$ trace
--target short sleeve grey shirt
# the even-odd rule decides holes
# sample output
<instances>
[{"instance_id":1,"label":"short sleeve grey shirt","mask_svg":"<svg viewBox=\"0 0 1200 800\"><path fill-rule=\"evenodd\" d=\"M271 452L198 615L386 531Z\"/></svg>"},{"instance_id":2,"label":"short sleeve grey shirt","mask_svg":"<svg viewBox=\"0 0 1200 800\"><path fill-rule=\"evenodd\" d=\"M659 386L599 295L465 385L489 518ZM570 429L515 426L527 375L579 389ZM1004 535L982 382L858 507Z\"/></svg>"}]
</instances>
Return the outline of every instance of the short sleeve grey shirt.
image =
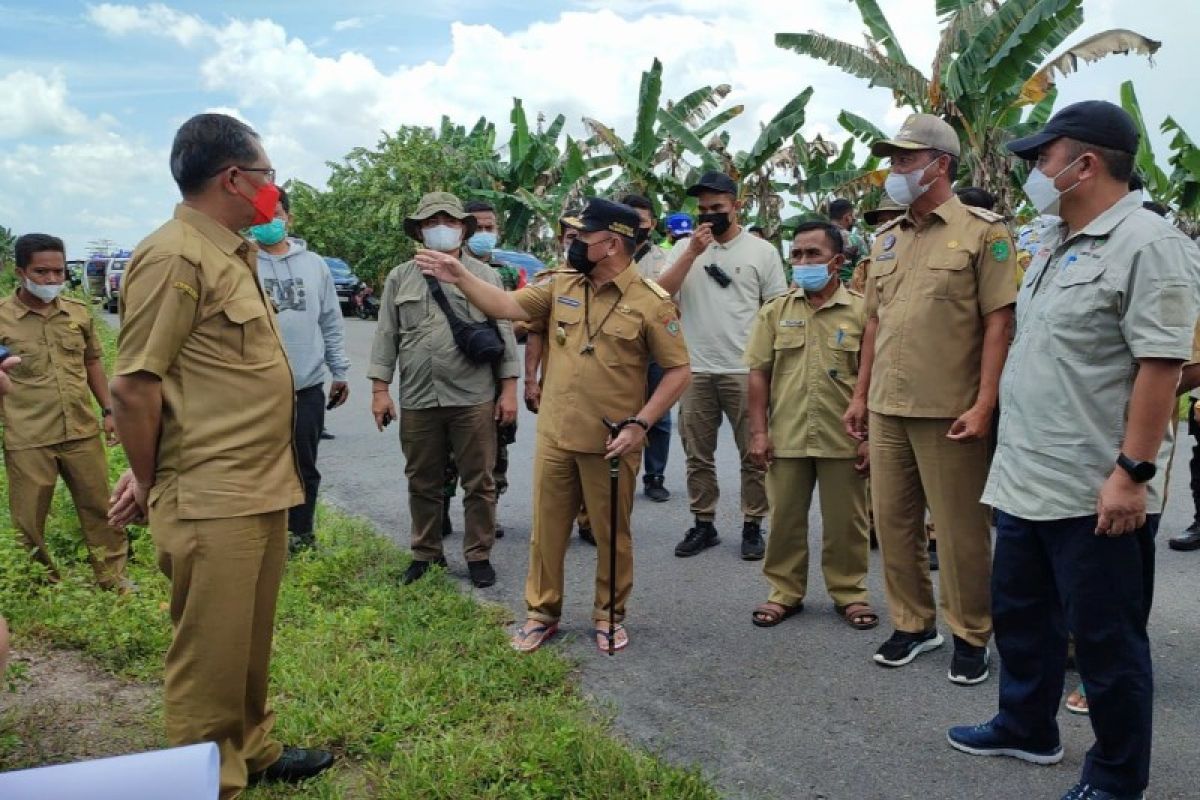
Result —
<instances>
[{"instance_id":1,"label":"short sleeve grey shirt","mask_svg":"<svg viewBox=\"0 0 1200 800\"><path fill-rule=\"evenodd\" d=\"M1187 361L1191 358L1193 329L1200 311L1200 249L1168 222L1141 207L1140 193L1130 193L1076 234L1066 237L1065 225L1049 230L1027 271L1017 301L1016 333L1000 383L1000 436L982 501L1014 516L1032 520L1064 519L1094 515L1100 490L1113 469L1124 438L1128 406L1139 359L1154 358ZM1160 514L1171 442L1166 438L1156 460L1160 472L1148 487L1147 512Z\"/></svg>"}]
</instances>

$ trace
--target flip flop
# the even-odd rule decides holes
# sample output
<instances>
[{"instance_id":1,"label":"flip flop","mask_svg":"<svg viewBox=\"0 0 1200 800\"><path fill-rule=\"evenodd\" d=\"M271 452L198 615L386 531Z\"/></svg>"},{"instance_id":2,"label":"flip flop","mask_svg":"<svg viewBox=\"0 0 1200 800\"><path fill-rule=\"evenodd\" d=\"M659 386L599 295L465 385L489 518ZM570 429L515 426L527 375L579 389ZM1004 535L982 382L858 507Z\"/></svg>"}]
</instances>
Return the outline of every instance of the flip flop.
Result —
<instances>
[{"instance_id":1,"label":"flip flop","mask_svg":"<svg viewBox=\"0 0 1200 800\"><path fill-rule=\"evenodd\" d=\"M538 649L558 632L558 622L541 625L537 625L528 628L524 626L517 629L511 640L511 645L514 650L523 653L529 653Z\"/></svg>"},{"instance_id":2,"label":"flip flop","mask_svg":"<svg viewBox=\"0 0 1200 800\"><path fill-rule=\"evenodd\" d=\"M1085 690L1083 684L1080 684L1077 689L1068 696L1065 703L1066 710L1072 713L1080 715L1089 715L1090 711Z\"/></svg>"},{"instance_id":3,"label":"flip flop","mask_svg":"<svg viewBox=\"0 0 1200 800\"><path fill-rule=\"evenodd\" d=\"M621 651L629 645L629 636L623 624L617 624L613 630L613 652ZM593 631L598 650L603 653L609 653L608 641L609 631L605 628L596 627Z\"/></svg>"},{"instance_id":4,"label":"flip flop","mask_svg":"<svg viewBox=\"0 0 1200 800\"><path fill-rule=\"evenodd\" d=\"M758 605L752 613L752 621L755 626L767 628L775 626L787 619L803 611L803 601L793 606L786 606L780 603L769 602Z\"/></svg>"}]
</instances>

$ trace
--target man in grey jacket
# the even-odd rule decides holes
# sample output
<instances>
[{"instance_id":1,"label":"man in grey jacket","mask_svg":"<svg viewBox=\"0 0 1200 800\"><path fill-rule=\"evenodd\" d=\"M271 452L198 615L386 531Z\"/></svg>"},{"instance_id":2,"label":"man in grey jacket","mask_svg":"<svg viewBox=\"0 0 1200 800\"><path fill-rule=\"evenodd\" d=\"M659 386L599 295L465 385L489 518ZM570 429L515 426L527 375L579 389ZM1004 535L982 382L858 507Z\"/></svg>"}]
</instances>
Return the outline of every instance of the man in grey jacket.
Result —
<instances>
[{"instance_id":1,"label":"man in grey jacket","mask_svg":"<svg viewBox=\"0 0 1200 800\"><path fill-rule=\"evenodd\" d=\"M321 476L316 466L317 452L326 409L324 383L327 370L332 378L328 398L329 408L341 406L348 399L349 391L346 380L350 362L345 350L343 318L333 279L323 258L308 250L304 240L286 235L291 222L289 198L282 188L274 220L249 229L259 245L258 274L265 292L277 311L279 327L293 374L296 393L294 444L305 493L305 502L289 510L288 523L291 552L315 546L314 513Z\"/></svg>"}]
</instances>

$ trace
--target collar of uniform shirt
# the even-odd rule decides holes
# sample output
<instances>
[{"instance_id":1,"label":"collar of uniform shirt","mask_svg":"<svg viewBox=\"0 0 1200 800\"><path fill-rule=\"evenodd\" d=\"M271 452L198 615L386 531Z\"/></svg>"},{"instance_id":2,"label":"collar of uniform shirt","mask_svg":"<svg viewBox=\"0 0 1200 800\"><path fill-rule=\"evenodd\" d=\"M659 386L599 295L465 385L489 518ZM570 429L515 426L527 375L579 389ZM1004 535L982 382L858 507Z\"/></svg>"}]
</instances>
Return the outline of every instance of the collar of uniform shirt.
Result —
<instances>
[{"instance_id":1,"label":"collar of uniform shirt","mask_svg":"<svg viewBox=\"0 0 1200 800\"><path fill-rule=\"evenodd\" d=\"M1131 192L1086 225L1081 231L1068 237L1067 242L1080 236L1099 237L1110 235L1118 224L1131 214L1142 208L1142 198L1140 192Z\"/></svg>"},{"instance_id":2,"label":"collar of uniform shirt","mask_svg":"<svg viewBox=\"0 0 1200 800\"><path fill-rule=\"evenodd\" d=\"M936 218L947 224L951 223L961 215L966 212L966 208L957 197L952 195L949 199L929 212L919 221L912 215L911 206L901 219L900 225L907 227L927 227L932 219Z\"/></svg>"},{"instance_id":3,"label":"collar of uniform shirt","mask_svg":"<svg viewBox=\"0 0 1200 800\"><path fill-rule=\"evenodd\" d=\"M20 298L18 293L14 291L12 297L17 307L17 317L22 318L28 314L33 313L38 313L23 302ZM65 312L57 298L51 304L54 312L44 315L47 318Z\"/></svg>"},{"instance_id":4,"label":"collar of uniform shirt","mask_svg":"<svg viewBox=\"0 0 1200 800\"><path fill-rule=\"evenodd\" d=\"M598 285L592 284L593 291L598 293L610 284L615 285L620 294L625 294L633 280L638 277L637 267L635 263L631 261L628 267L608 281L603 284ZM580 273L579 278L582 283L591 280Z\"/></svg>"},{"instance_id":5,"label":"collar of uniform shirt","mask_svg":"<svg viewBox=\"0 0 1200 800\"><path fill-rule=\"evenodd\" d=\"M249 248L249 243L242 236L222 225L207 215L180 202L176 207L173 217L194 227L206 238L212 242L228 255L243 254L238 252L242 248Z\"/></svg>"},{"instance_id":6,"label":"collar of uniform shirt","mask_svg":"<svg viewBox=\"0 0 1200 800\"><path fill-rule=\"evenodd\" d=\"M839 283L838 287L828 300L818 308L814 308L814 312L818 312L824 309L841 304L850 304L850 298L849 290ZM807 300L807 296L802 289L798 289L799 296L804 296Z\"/></svg>"}]
</instances>

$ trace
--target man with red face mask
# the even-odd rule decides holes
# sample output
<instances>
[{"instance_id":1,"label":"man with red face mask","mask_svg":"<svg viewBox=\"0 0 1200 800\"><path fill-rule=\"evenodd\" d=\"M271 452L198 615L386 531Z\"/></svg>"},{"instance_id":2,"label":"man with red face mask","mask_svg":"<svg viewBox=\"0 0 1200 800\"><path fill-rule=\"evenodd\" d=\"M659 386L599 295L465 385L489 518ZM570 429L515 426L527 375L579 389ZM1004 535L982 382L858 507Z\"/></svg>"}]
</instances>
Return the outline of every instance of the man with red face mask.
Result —
<instances>
[{"instance_id":1,"label":"man with red face mask","mask_svg":"<svg viewBox=\"0 0 1200 800\"><path fill-rule=\"evenodd\" d=\"M119 349L112 388L115 422L131 466L116 488L110 521L116 526L148 518L160 566L171 582L170 611L174 635L166 657L164 714L168 741L175 746L212 740L221 750L221 800L238 797L249 782L303 780L328 768L334 759L327 751L286 748L270 736L275 716L266 703L275 606L287 552L287 509L304 501L293 448L294 384L274 312L258 281L256 247L237 232L273 219L279 195L274 172L256 133L242 122L221 114L201 114L187 121L176 134L170 157L171 172L184 198L171 219L137 246L122 285Z\"/></svg>"}]
</instances>

